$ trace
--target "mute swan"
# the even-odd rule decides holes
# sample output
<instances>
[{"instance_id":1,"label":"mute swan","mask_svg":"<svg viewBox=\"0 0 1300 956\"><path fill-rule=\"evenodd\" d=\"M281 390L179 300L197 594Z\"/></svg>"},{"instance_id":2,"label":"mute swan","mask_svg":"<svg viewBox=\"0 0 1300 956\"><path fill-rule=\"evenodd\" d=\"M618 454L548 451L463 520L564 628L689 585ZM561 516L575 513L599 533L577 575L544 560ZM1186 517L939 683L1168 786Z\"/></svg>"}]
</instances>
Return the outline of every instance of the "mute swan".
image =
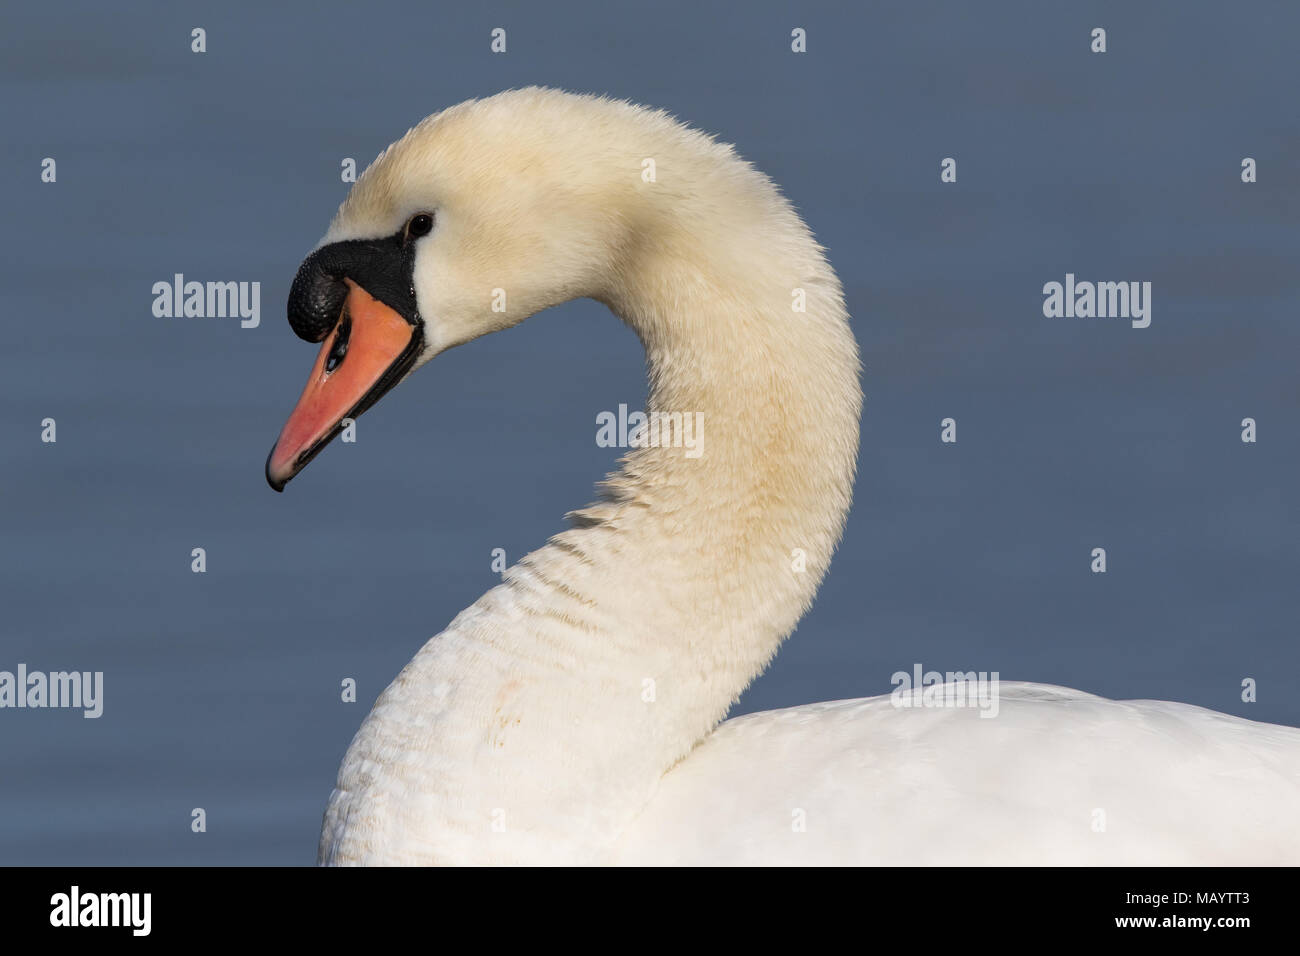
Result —
<instances>
[{"instance_id":1,"label":"mute swan","mask_svg":"<svg viewBox=\"0 0 1300 956\"><path fill-rule=\"evenodd\" d=\"M598 299L636 331L647 352L652 410L703 414L709 441L697 458L670 442L634 449L596 502L425 645L379 698L347 751L324 820L318 859L325 864L528 863L1300 863L1300 732L1166 702L1116 702L1056 687L1004 683L995 720L963 707L899 709L886 697L816 704L719 722L810 605L837 543L852 498L861 400L858 357L837 278L803 222L770 181L724 146L659 112L605 99L530 88L462 104L426 119L380 155L355 185L293 283L288 316L297 335L322 345L306 387L267 460L267 480L279 491L340 429L416 368L446 350L577 296Z\"/></svg>"}]
</instances>

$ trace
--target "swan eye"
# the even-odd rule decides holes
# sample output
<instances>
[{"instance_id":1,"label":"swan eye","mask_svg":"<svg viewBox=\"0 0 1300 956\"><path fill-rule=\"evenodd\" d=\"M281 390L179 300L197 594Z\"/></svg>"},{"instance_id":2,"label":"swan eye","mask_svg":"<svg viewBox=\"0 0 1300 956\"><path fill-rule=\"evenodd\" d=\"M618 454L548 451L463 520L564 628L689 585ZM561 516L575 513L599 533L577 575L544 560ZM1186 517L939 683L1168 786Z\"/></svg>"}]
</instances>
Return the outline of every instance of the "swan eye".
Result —
<instances>
[{"instance_id":1,"label":"swan eye","mask_svg":"<svg viewBox=\"0 0 1300 956\"><path fill-rule=\"evenodd\" d=\"M428 234L432 230L433 224L433 217L429 214L417 214L408 222L407 231L408 238L414 239L422 237Z\"/></svg>"}]
</instances>

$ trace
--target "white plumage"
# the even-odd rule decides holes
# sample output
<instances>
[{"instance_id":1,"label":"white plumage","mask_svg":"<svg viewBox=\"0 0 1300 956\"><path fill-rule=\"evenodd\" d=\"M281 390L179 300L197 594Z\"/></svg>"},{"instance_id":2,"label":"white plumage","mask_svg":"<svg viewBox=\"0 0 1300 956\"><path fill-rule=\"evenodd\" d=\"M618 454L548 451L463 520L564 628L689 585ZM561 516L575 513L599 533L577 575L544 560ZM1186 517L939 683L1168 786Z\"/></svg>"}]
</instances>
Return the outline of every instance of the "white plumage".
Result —
<instances>
[{"instance_id":1,"label":"white plumage","mask_svg":"<svg viewBox=\"0 0 1300 956\"><path fill-rule=\"evenodd\" d=\"M1070 865L1295 865L1300 731L1236 718L1189 705L1157 701L1112 701L1065 688L1025 683L1002 683L997 716L986 720L973 708L897 709L890 696L815 704L727 720L666 778L621 847L624 862L684 864Z\"/></svg>"},{"instance_id":2,"label":"white plumage","mask_svg":"<svg viewBox=\"0 0 1300 956\"><path fill-rule=\"evenodd\" d=\"M1164 702L1114 702L1054 687L1004 683L996 718L965 708L897 708L886 698L818 704L719 722L809 606L837 543L852 496L861 403L858 359L838 280L807 228L771 183L725 147L657 112L601 99L530 88L455 107L420 124L373 163L344 202L324 242L391 236L416 211L436 211L436 229L420 243L412 274L427 345L418 362L576 296L596 297L633 328L646 348L652 410L704 415L704 453L695 459L672 447L635 449L596 503L424 646L377 702L348 750L322 831L321 861L332 863L1300 863L1300 732Z\"/></svg>"}]
</instances>

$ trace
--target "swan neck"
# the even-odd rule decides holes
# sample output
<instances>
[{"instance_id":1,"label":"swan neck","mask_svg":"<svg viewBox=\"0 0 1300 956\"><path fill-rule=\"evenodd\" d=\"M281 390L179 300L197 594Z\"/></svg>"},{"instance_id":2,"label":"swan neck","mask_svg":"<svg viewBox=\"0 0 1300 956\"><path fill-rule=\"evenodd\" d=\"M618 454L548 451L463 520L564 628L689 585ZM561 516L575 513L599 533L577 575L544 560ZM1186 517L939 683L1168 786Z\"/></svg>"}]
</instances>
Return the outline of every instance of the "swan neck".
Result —
<instances>
[{"instance_id":1,"label":"swan neck","mask_svg":"<svg viewBox=\"0 0 1300 956\"><path fill-rule=\"evenodd\" d=\"M745 167L741 179L747 193L718 201L724 219L681 213L677 231L659 229L660 240L630 251L600 299L637 332L646 349L649 387L646 413L668 415L668 442L629 450L620 469L602 485L600 499L571 515L573 525L505 571L503 580L426 645L381 698L354 744L340 782L343 791L420 793L420 800L321 844L332 860L376 855L422 862L590 862L614 853L620 836L653 795L659 780L724 718L728 709L769 660L810 604L838 542L852 495L861 400L857 352L835 274L802 223L767 180ZM695 425L698 454L672 434ZM344 819L349 798L336 800L333 818ZM500 813L501 834L485 836Z\"/></svg>"}]
</instances>

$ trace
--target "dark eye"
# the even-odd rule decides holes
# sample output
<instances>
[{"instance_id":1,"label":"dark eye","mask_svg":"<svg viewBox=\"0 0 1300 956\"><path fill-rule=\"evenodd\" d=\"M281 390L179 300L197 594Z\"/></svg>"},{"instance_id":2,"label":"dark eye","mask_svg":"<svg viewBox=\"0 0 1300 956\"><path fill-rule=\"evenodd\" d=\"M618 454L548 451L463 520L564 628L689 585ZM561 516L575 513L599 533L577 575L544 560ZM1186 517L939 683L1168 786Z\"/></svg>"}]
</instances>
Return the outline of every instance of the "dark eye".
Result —
<instances>
[{"instance_id":1,"label":"dark eye","mask_svg":"<svg viewBox=\"0 0 1300 956\"><path fill-rule=\"evenodd\" d=\"M417 214L408 222L407 233L409 238L418 238L429 234L433 226L433 218L431 214Z\"/></svg>"}]
</instances>

